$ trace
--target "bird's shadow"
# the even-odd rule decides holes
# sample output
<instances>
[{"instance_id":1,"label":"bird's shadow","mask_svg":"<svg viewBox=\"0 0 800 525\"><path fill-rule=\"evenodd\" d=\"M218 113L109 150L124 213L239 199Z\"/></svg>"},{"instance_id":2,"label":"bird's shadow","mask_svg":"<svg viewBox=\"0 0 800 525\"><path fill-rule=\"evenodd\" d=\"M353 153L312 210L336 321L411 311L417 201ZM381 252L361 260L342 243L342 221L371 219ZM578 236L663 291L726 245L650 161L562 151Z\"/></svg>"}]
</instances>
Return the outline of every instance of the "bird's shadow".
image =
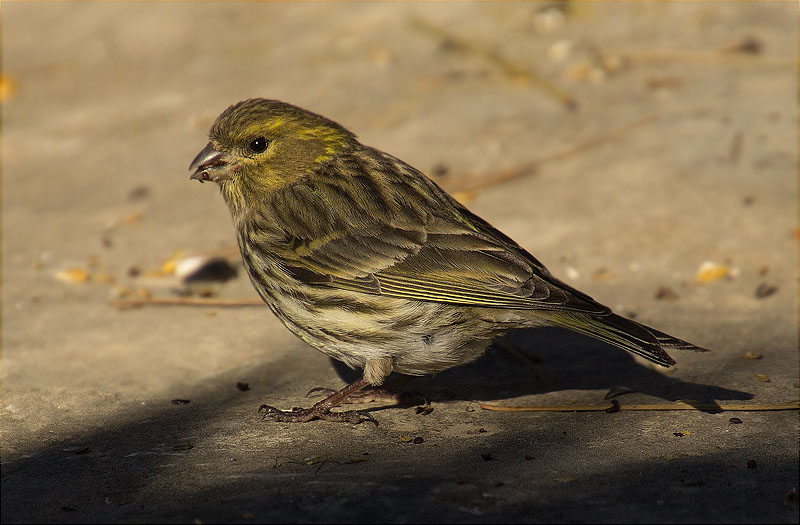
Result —
<instances>
[{"instance_id":1,"label":"bird's shadow","mask_svg":"<svg viewBox=\"0 0 800 525\"><path fill-rule=\"evenodd\" d=\"M745 400L754 398L753 394L720 386L685 381L638 364L631 354L596 340L559 328L538 328L514 331L497 340L482 357L470 363L453 368L436 375L416 378L402 389L420 392L427 401L477 400L488 401L570 390L605 390L618 389L637 392L671 401L688 400L692 403L716 406L717 400ZM361 370L354 370L331 358L332 365L344 381L351 382L360 377ZM680 363L680 351L674 351L673 355Z\"/></svg>"}]
</instances>

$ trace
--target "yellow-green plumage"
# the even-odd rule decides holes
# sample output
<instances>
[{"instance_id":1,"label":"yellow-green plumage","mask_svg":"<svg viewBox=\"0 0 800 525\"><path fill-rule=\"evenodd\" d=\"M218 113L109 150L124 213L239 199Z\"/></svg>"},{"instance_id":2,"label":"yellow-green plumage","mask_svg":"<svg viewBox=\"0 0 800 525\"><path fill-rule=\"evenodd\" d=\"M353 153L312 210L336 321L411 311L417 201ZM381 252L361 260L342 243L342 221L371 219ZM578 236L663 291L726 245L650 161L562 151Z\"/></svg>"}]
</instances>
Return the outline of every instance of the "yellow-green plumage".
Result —
<instances>
[{"instance_id":1,"label":"yellow-green plumage","mask_svg":"<svg viewBox=\"0 0 800 525\"><path fill-rule=\"evenodd\" d=\"M352 133L333 121L283 102L254 98L228 108L212 126L209 145L192 163L193 179L217 181L236 225L243 260L254 285L265 302L286 325L306 342L352 366L364 367L367 383L378 384L392 371L415 375L437 372L477 358L493 338L512 329L546 325L563 326L630 351L666 367L675 363L663 348L702 349L614 314L609 309L552 276L538 260L501 232L467 210L422 173L390 155L360 144Z\"/></svg>"}]
</instances>

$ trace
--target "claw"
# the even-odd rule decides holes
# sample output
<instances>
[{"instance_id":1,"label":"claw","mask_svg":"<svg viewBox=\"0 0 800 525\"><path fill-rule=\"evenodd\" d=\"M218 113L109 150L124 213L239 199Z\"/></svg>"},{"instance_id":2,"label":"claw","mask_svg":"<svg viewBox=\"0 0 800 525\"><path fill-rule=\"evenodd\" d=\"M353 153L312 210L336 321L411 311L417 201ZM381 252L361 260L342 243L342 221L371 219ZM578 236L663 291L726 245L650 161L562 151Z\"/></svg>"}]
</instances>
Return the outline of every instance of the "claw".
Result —
<instances>
[{"instance_id":1,"label":"claw","mask_svg":"<svg viewBox=\"0 0 800 525\"><path fill-rule=\"evenodd\" d=\"M335 390L329 388L323 387L317 387L310 389L305 395L305 397L311 397L312 395L313 394L321 392L325 393L326 395L330 395L336 392Z\"/></svg>"},{"instance_id":2,"label":"claw","mask_svg":"<svg viewBox=\"0 0 800 525\"><path fill-rule=\"evenodd\" d=\"M364 418L363 420L359 421L359 423L364 422L368 422L373 423L377 428L379 424L378 422L372 415L365 411L356 411L355 414L359 415L359 416Z\"/></svg>"},{"instance_id":3,"label":"claw","mask_svg":"<svg viewBox=\"0 0 800 525\"><path fill-rule=\"evenodd\" d=\"M264 404L259 407L258 411L260 414L263 410L264 413L262 417L262 421L265 421L272 416L283 412L278 409L274 407Z\"/></svg>"}]
</instances>

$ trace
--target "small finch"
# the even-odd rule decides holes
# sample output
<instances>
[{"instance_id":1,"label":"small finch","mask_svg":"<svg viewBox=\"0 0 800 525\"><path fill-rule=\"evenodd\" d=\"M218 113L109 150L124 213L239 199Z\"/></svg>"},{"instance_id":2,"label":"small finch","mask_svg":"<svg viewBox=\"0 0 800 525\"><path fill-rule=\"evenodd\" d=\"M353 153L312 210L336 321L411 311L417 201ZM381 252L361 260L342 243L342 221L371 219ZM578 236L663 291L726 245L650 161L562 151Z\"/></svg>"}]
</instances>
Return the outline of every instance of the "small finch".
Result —
<instances>
[{"instance_id":1,"label":"small finch","mask_svg":"<svg viewBox=\"0 0 800 525\"><path fill-rule=\"evenodd\" d=\"M276 316L298 337L322 352L351 366L363 368L363 377L309 408L284 411L263 404L265 416L277 421L307 421L318 419L356 423L370 418L359 412L330 410L366 386L380 386L392 371L413 376L436 373L478 358L494 338L514 329L544 326L564 327L637 354L666 368L676 363L664 349L704 351L699 347L613 313L587 295L558 280L535 257L494 227L468 210L419 171L391 155L361 144L353 133L329 119L284 102L252 98L229 107L217 118L210 131L210 141L191 163L192 179L216 182L231 212L245 269L259 295Z\"/></svg>"}]
</instances>

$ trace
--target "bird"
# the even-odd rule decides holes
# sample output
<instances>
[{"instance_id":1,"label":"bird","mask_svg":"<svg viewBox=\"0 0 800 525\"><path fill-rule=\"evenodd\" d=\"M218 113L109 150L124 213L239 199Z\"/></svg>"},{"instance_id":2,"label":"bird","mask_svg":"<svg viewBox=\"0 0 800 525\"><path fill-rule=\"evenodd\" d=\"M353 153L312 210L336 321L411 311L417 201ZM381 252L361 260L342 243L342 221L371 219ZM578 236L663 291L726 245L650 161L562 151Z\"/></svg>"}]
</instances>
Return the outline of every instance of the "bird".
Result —
<instances>
[{"instance_id":1,"label":"bird","mask_svg":"<svg viewBox=\"0 0 800 525\"><path fill-rule=\"evenodd\" d=\"M216 182L231 214L245 270L261 299L291 332L324 354L364 371L360 378L308 408L279 409L265 404L259 408L266 419L282 422L330 421L356 423L372 418L359 411L332 410L364 388L381 386L391 372L412 376L434 374L477 359L496 338L512 330L546 326L563 327L631 352L666 368L676 363L666 350L707 350L619 315L586 294L559 280L537 259L508 236L472 212L418 170L394 156L359 142L355 134L333 120L283 101L253 97L230 106L212 123L208 143L190 164L191 180Z\"/></svg>"}]
</instances>

